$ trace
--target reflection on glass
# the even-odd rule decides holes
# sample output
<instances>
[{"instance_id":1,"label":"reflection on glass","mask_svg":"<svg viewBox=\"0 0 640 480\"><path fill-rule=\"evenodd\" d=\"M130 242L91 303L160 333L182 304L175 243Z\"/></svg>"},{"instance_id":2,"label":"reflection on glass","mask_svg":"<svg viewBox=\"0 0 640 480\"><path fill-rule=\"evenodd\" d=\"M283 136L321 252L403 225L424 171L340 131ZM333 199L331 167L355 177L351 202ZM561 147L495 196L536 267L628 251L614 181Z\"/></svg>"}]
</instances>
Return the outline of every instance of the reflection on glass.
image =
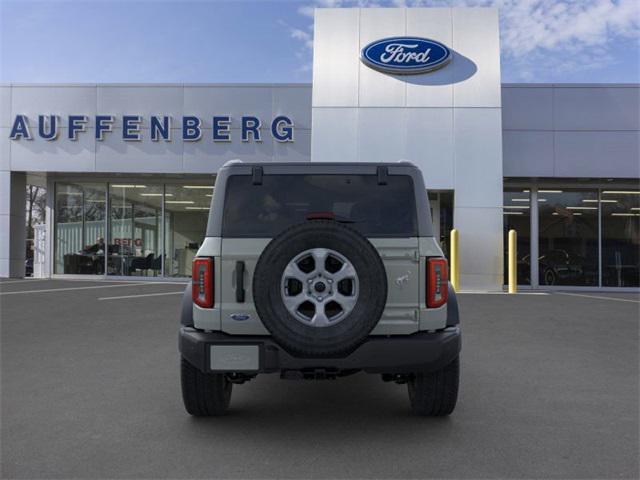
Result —
<instances>
[{"instance_id":1,"label":"reflection on glass","mask_svg":"<svg viewBox=\"0 0 640 480\"><path fill-rule=\"evenodd\" d=\"M162 266L160 227L162 215L162 207L163 185L134 184L109 184L109 203L110 207L109 226L109 253L107 265L107 273L111 275L160 275Z\"/></svg>"},{"instance_id":2,"label":"reflection on glass","mask_svg":"<svg viewBox=\"0 0 640 480\"><path fill-rule=\"evenodd\" d=\"M179 185L166 185L165 216L165 241L167 256L165 271L165 276L191 276L192 261L205 235L213 188L212 184L202 184L190 182L189 184Z\"/></svg>"},{"instance_id":3,"label":"reflection on glass","mask_svg":"<svg viewBox=\"0 0 640 480\"><path fill-rule=\"evenodd\" d=\"M602 221L602 285L610 287L640 287L640 190L604 190L601 195Z\"/></svg>"},{"instance_id":4,"label":"reflection on glass","mask_svg":"<svg viewBox=\"0 0 640 480\"><path fill-rule=\"evenodd\" d=\"M539 189L539 285L598 286L598 216L597 191L582 189Z\"/></svg>"},{"instance_id":5,"label":"reflection on glass","mask_svg":"<svg viewBox=\"0 0 640 480\"><path fill-rule=\"evenodd\" d=\"M530 194L528 189L514 188L505 188L504 194L503 215L504 241L504 283L508 284L508 232L512 229L517 232L517 283L520 285L530 285L531 281L530 274L531 270L530 245L530 221L531 215Z\"/></svg>"},{"instance_id":6,"label":"reflection on glass","mask_svg":"<svg viewBox=\"0 0 640 480\"><path fill-rule=\"evenodd\" d=\"M104 274L104 247L105 185L101 184L79 183L72 184L64 183L55 183L55 217L54 236L55 240L54 267L54 273L77 274Z\"/></svg>"}]
</instances>

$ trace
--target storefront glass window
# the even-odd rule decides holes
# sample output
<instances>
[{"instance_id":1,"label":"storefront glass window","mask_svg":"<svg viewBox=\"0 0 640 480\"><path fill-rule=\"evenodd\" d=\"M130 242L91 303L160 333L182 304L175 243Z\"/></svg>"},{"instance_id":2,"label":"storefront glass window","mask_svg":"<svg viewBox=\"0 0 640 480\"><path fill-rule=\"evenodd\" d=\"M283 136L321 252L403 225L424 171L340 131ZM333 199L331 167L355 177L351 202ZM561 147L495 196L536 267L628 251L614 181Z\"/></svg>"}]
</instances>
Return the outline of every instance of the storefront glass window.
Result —
<instances>
[{"instance_id":1,"label":"storefront glass window","mask_svg":"<svg viewBox=\"0 0 640 480\"><path fill-rule=\"evenodd\" d=\"M213 189L213 185L190 182L189 184L173 185L166 185L165 214L165 242L167 255L165 265L165 276L191 276L191 269L192 261L205 236L209 210Z\"/></svg>"},{"instance_id":2,"label":"storefront glass window","mask_svg":"<svg viewBox=\"0 0 640 480\"><path fill-rule=\"evenodd\" d=\"M504 194L503 217L504 239L504 283L508 284L508 234L509 230L515 230L517 234L517 283L520 285L530 285L531 260L530 251L531 240L530 235L531 216L530 193L530 189L514 188L505 188Z\"/></svg>"},{"instance_id":3,"label":"storefront glass window","mask_svg":"<svg viewBox=\"0 0 640 480\"><path fill-rule=\"evenodd\" d=\"M105 192L106 188L104 184L75 183L57 183L55 189L55 236L54 273L77 274L104 274Z\"/></svg>"},{"instance_id":4,"label":"storefront glass window","mask_svg":"<svg viewBox=\"0 0 640 480\"><path fill-rule=\"evenodd\" d=\"M130 275L157 276L161 274L162 264L162 247L161 230L163 185L113 183L109 185L109 204L110 208L109 225L109 241L108 252L107 273L111 275Z\"/></svg>"},{"instance_id":5,"label":"storefront glass window","mask_svg":"<svg viewBox=\"0 0 640 480\"><path fill-rule=\"evenodd\" d=\"M609 190L605 189L601 193L602 223L602 285L608 287L640 287L640 190Z\"/></svg>"},{"instance_id":6,"label":"storefront glass window","mask_svg":"<svg viewBox=\"0 0 640 480\"><path fill-rule=\"evenodd\" d=\"M598 286L598 190L576 189L550 189L540 188L538 192L539 208L539 285Z\"/></svg>"}]
</instances>

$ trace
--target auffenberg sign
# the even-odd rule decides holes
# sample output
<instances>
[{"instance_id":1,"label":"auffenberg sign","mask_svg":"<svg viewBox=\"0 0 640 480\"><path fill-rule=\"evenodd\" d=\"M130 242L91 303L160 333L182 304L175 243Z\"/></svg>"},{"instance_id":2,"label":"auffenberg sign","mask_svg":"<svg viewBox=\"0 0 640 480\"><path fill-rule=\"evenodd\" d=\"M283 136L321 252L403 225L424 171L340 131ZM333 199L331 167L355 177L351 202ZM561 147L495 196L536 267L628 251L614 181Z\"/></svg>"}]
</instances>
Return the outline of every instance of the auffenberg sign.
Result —
<instances>
[{"instance_id":1,"label":"auffenberg sign","mask_svg":"<svg viewBox=\"0 0 640 480\"><path fill-rule=\"evenodd\" d=\"M10 133L10 140L32 140L36 136L48 141L53 141L61 138L62 128L66 128L66 138L76 142L81 134L87 134L90 118L85 115L69 115L65 118L55 115L40 115L33 121L25 115L16 115ZM150 116L143 130L144 117L137 115L124 115L120 117L121 132L114 132L116 117L112 115L96 115L93 119L94 136L97 141L103 141L107 135L115 135L119 133L123 141L139 141L143 139L143 132L148 128L149 138L153 141L172 141L172 116ZM241 142L262 142L264 127L260 118L253 116L242 116L238 126ZM281 115L271 119L269 131L272 138L279 142L294 142L294 122L287 116ZM211 139L215 142L229 142L233 141L232 118L228 115L211 117ZM197 141L202 140L205 129L201 118L196 116L182 116L181 121L181 137L183 141Z\"/></svg>"}]
</instances>

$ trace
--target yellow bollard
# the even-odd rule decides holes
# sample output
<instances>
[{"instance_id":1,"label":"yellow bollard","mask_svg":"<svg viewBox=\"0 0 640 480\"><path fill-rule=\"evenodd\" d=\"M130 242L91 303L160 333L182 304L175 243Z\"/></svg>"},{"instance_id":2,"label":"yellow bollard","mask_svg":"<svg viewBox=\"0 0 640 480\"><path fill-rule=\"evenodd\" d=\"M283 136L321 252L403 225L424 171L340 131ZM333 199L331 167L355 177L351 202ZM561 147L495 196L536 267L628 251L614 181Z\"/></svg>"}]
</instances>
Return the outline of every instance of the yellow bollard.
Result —
<instances>
[{"instance_id":1,"label":"yellow bollard","mask_svg":"<svg viewBox=\"0 0 640 480\"><path fill-rule=\"evenodd\" d=\"M453 287L455 291L459 291L459 237L457 229L452 229L450 233L450 280Z\"/></svg>"},{"instance_id":2,"label":"yellow bollard","mask_svg":"<svg viewBox=\"0 0 640 480\"><path fill-rule=\"evenodd\" d=\"M508 293L512 294L517 292L517 235L516 231L512 229L508 233Z\"/></svg>"}]
</instances>

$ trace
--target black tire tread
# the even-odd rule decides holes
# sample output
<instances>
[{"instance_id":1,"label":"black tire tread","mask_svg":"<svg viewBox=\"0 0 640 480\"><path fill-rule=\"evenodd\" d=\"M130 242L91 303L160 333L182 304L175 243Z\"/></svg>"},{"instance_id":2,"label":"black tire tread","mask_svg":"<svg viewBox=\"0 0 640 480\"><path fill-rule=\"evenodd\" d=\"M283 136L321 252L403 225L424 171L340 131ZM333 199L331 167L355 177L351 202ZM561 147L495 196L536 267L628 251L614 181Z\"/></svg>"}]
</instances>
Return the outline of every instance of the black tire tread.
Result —
<instances>
[{"instance_id":1,"label":"black tire tread","mask_svg":"<svg viewBox=\"0 0 640 480\"><path fill-rule=\"evenodd\" d=\"M183 400L186 411L191 415L196 416L217 416L225 414L228 408L230 401L232 385L224 374L205 374L200 371L183 358L181 358L181 383Z\"/></svg>"},{"instance_id":2,"label":"black tire tread","mask_svg":"<svg viewBox=\"0 0 640 480\"><path fill-rule=\"evenodd\" d=\"M411 409L414 414L422 416L445 416L449 415L454 411L457 401L459 381L459 374L460 366L458 356L456 359L440 370L433 372L416 373L409 381L408 386Z\"/></svg>"}]
</instances>

